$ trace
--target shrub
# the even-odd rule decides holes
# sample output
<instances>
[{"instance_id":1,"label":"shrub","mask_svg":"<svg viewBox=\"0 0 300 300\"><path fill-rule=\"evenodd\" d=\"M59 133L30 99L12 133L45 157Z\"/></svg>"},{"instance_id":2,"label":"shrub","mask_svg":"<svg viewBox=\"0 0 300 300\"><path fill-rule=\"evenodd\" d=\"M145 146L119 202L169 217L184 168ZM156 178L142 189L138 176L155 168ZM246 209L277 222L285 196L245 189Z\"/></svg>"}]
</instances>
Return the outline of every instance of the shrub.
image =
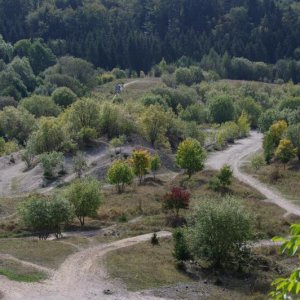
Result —
<instances>
[{"instance_id":1,"label":"shrub","mask_svg":"<svg viewBox=\"0 0 300 300\"><path fill-rule=\"evenodd\" d=\"M181 168L186 170L190 178L194 172L201 171L204 167L204 162L206 158L206 154L205 151L197 140L191 139L189 138L182 142L179 146L176 155L176 161L177 163Z\"/></svg>"},{"instance_id":2,"label":"shrub","mask_svg":"<svg viewBox=\"0 0 300 300\"><path fill-rule=\"evenodd\" d=\"M159 155L156 154L156 155L151 158L150 168L152 172L153 176L154 180L156 175L156 174L159 169L160 169L161 165L161 161Z\"/></svg>"},{"instance_id":3,"label":"shrub","mask_svg":"<svg viewBox=\"0 0 300 300\"><path fill-rule=\"evenodd\" d=\"M50 179L54 178L57 174L57 170L58 166L62 163L63 158L63 154L60 152L59 152L53 151L55 152L44 153L40 155L39 160L42 166L44 174L44 176L46 179Z\"/></svg>"},{"instance_id":4,"label":"shrub","mask_svg":"<svg viewBox=\"0 0 300 300\"><path fill-rule=\"evenodd\" d=\"M34 95L28 98L23 99L20 103L22 107L26 109L37 118L44 116L53 116L57 117L60 112L61 111L59 105L58 107L50 97Z\"/></svg>"},{"instance_id":5,"label":"shrub","mask_svg":"<svg viewBox=\"0 0 300 300\"><path fill-rule=\"evenodd\" d=\"M126 183L127 184L131 184L132 183L134 178L134 174L132 168L125 162L120 160L116 160L109 169L107 175L108 182L111 184L116 185L118 193L119 192L120 193L124 192Z\"/></svg>"},{"instance_id":6,"label":"shrub","mask_svg":"<svg viewBox=\"0 0 300 300\"><path fill-rule=\"evenodd\" d=\"M139 177L139 181L141 185L142 182L144 177L147 173L149 168L150 168L151 157L149 152L147 150L141 149L138 149L134 150L130 158L130 162L132 165L135 175Z\"/></svg>"},{"instance_id":7,"label":"shrub","mask_svg":"<svg viewBox=\"0 0 300 300\"><path fill-rule=\"evenodd\" d=\"M230 167L231 166L225 165L220 169L220 170L216 176L212 179L210 180L209 185L210 189L211 189L214 191L220 191L222 192L227 191L232 182L233 172Z\"/></svg>"},{"instance_id":8,"label":"shrub","mask_svg":"<svg viewBox=\"0 0 300 300\"><path fill-rule=\"evenodd\" d=\"M245 112L242 112L242 113L238 120L237 121L237 125L239 129L239 137L243 138L248 136L250 131L250 125L249 121L248 116Z\"/></svg>"},{"instance_id":9,"label":"shrub","mask_svg":"<svg viewBox=\"0 0 300 300\"><path fill-rule=\"evenodd\" d=\"M113 76L117 79L122 79L126 78L126 74L125 71L122 70L118 68L114 68L111 73L112 73Z\"/></svg>"},{"instance_id":10,"label":"shrub","mask_svg":"<svg viewBox=\"0 0 300 300\"><path fill-rule=\"evenodd\" d=\"M104 84L114 81L115 79L114 75L109 73L105 73L100 76L100 81L101 79L102 84Z\"/></svg>"},{"instance_id":11,"label":"shrub","mask_svg":"<svg viewBox=\"0 0 300 300\"><path fill-rule=\"evenodd\" d=\"M166 194L163 199L163 209L166 210L170 210L175 212L176 219L177 217L178 219L180 209L187 209L189 208L190 198L190 193L178 187L172 187L171 192Z\"/></svg>"},{"instance_id":12,"label":"shrub","mask_svg":"<svg viewBox=\"0 0 300 300\"><path fill-rule=\"evenodd\" d=\"M176 260L181 261L185 261L190 259L191 257L191 255L188 244L186 240L185 232L182 228L178 228L174 230L173 235L174 245L174 249L172 254Z\"/></svg>"},{"instance_id":13,"label":"shrub","mask_svg":"<svg viewBox=\"0 0 300 300\"><path fill-rule=\"evenodd\" d=\"M11 106L16 107L18 106L18 102L12 97L0 97L0 111L4 109L4 107Z\"/></svg>"},{"instance_id":14,"label":"shrub","mask_svg":"<svg viewBox=\"0 0 300 300\"><path fill-rule=\"evenodd\" d=\"M78 178L81 178L83 173L87 168L87 162L85 158L83 153L81 152L77 152L73 159L73 168L75 172L76 173Z\"/></svg>"},{"instance_id":15,"label":"shrub","mask_svg":"<svg viewBox=\"0 0 300 300\"><path fill-rule=\"evenodd\" d=\"M288 162L290 162L295 156L296 158L297 150L294 146L290 140L286 139L282 139L279 144L275 152L275 156L278 160L284 164L284 168Z\"/></svg>"},{"instance_id":16,"label":"shrub","mask_svg":"<svg viewBox=\"0 0 300 300\"><path fill-rule=\"evenodd\" d=\"M40 239L47 239L50 233L54 233L58 239L61 235L62 227L72 221L73 217L73 209L69 202L62 198L57 197L53 199L48 197L36 195L30 197L24 202L19 206L18 210L22 220L27 227L35 233L37 233Z\"/></svg>"},{"instance_id":17,"label":"shrub","mask_svg":"<svg viewBox=\"0 0 300 300\"><path fill-rule=\"evenodd\" d=\"M52 94L52 98L55 103L63 107L67 107L71 105L77 98L76 94L70 89L67 87L58 87Z\"/></svg>"},{"instance_id":18,"label":"shrub","mask_svg":"<svg viewBox=\"0 0 300 300\"><path fill-rule=\"evenodd\" d=\"M237 263L240 267L240 262L247 251L247 244L252 235L251 224L251 218L239 201L233 198L225 198L222 200L215 201L211 199L205 202L200 206L195 218L195 226L189 230L190 236L192 254L197 258L205 259L211 263L214 267L225 267L230 266L230 268Z\"/></svg>"},{"instance_id":19,"label":"shrub","mask_svg":"<svg viewBox=\"0 0 300 300\"><path fill-rule=\"evenodd\" d=\"M234 107L233 102L228 96L219 96L214 98L209 101L209 108L210 114L212 121L218 123L222 123L233 120L235 115L235 111Z\"/></svg>"},{"instance_id":20,"label":"shrub","mask_svg":"<svg viewBox=\"0 0 300 300\"><path fill-rule=\"evenodd\" d=\"M89 216L91 217L95 215L102 201L102 196L100 187L99 182L95 179L88 177L82 179L77 179L70 184L65 191L64 194L67 200L72 204L74 208L74 212L76 216L80 222L81 226L84 226L86 217Z\"/></svg>"},{"instance_id":21,"label":"shrub","mask_svg":"<svg viewBox=\"0 0 300 300\"><path fill-rule=\"evenodd\" d=\"M158 237L156 233L153 233L153 234L150 241L153 247L154 246L158 246L159 245L159 241Z\"/></svg>"},{"instance_id":22,"label":"shrub","mask_svg":"<svg viewBox=\"0 0 300 300\"><path fill-rule=\"evenodd\" d=\"M256 171L260 170L259 169L265 165L265 160L262 154L256 154L252 156L251 159L250 163L252 168Z\"/></svg>"}]
</instances>

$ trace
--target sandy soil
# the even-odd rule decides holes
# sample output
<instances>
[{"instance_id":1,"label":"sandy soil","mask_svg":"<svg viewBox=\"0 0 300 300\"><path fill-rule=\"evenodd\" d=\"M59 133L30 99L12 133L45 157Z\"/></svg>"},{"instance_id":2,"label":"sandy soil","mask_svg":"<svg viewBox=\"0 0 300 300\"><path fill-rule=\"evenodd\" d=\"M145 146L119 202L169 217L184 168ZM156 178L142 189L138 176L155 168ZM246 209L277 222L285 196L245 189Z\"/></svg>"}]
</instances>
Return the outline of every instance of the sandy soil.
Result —
<instances>
[{"instance_id":1,"label":"sandy soil","mask_svg":"<svg viewBox=\"0 0 300 300\"><path fill-rule=\"evenodd\" d=\"M299 207L291 202L278 192L249 175L241 171L240 167L246 159L248 157L252 154L258 151L262 146L263 135L259 133L255 132L251 132L250 137L237 141L236 143L224 151L216 152L212 153L209 157L206 165L209 168L219 170L225 163L231 166L233 170L234 174L236 178L254 188L264 195L268 201L277 205L285 210L289 213L295 215L300 216L300 207Z\"/></svg>"},{"instance_id":2,"label":"sandy soil","mask_svg":"<svg viewBox=\"0 0 300 300\"><path fill-rule=\"evenodd\" d=\"M21 283L10 281L1 275L0 286L0 291L4 294L4 299L15 300L21 299L24 300L44 300L90 299L99 299L104 300L108 299L119 300L155 300L164 298L158 298L146 293L140 293L128 292L124 286L120 282L111 280L107 276L104 270L99 262L108 252L133 245L142 242L149 241L152 234L138 236L121 240L107 244L101 244L97 246L80 251L69 257L54 274L51 278L41 283ZM172 234L168 232L159 232L158 237L168 237ZM105 295L104 290L110 290L113 295Z\"/></svg>"}]
</instances>

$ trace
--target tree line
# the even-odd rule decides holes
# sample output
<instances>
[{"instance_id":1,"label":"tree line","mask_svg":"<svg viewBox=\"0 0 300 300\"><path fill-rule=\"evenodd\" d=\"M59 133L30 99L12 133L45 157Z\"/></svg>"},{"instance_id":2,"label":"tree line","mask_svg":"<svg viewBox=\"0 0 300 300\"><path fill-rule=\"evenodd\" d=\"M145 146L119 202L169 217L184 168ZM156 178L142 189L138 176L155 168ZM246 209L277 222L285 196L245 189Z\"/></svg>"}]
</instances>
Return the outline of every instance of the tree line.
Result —
<instances>
[{"instance_id":1,"label":"tree line","mask_svg":"<svg viewBox=\"0 0 300 300\"><path fill-rule=\"evenodd\" d=\"M298 37L300 32L299 12L299 3L295 1L257 0L231 0L225 1L213 0L131 0L127 1L115 0L10 0L0 0L0 30L6 40L13 44L20 40L42 38L51 49L56 56L63 56L68 54L88 60L95 65L110 69L116 66L123 68L128 68L147 71L164 56L168 62L175 61L184 55L198 61L213 48L221 56L227 51L231 57L243 57L253 61L262 61L268 63L273 63L284 58L299 59L300 53L299 41Z\"/></svg>"}]
</instances>

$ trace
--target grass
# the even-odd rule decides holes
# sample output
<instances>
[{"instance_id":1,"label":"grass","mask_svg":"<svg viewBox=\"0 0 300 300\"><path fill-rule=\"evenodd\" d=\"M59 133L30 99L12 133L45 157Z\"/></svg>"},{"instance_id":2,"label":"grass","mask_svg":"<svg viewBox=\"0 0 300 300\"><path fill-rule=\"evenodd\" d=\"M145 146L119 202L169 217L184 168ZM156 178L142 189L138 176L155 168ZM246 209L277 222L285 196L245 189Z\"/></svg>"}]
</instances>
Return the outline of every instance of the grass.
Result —
<instances>
[{"instance_id":1,"label":"grass","mask_svg":"<svg viewBox=\"0 0 300 300\"><path fill-rule=\"evenodd\" d=\"M0 275L6 276L9 279L14 281L27 282L37 282L46 279L47 277L45 273L38 271L34 268L28 266L24 266L20 263L7 259L8 260L0 259Z\"/></svg>"},{"instance_id":2,"label":"grass","mask_svg":"<svg viewBox=\"0 0 300 300\"><path fill-rule=\"evenodd\" d=\"M58 241L46 241L32 240L20 238L21 239L0 239L0 253L9 254L17 258L22 260L31 262L36 264L50 268L58 268L63 261L72 253L76 252L76 248L71 245L65 244Z\"/></svg>"},{"instance_id":3,"label":"grass","mask_svg":"<svg viewBox=\"0 0 300 300\"><path fill-rule=\"evenodd\" d=\"M286 197L295 203L300 205L300 183L299 185L300 179L300 161L293 161L284 169L282 165L273 164L269 165L262 166L257 172L251 167L250 162L246 163L243 168L245 171L262 182L276 189L280 192ZM275 172L277 168L279 172L279 176L278 180L271 180L270 178L271 174Z\"/></svg>"},{"instance_id":4,"label":"grass","mask_svg":"<svg viewBox=\"0 0 300 300\"><path fill-rule=\"evenodd\" d=\"M134 291L159 287L180 282L188 282L192 280L186 275L177 270L175 266L175 262L171 254L173 247L171 240L160 240L160 246L153 246L149 243L144 243L126 248L114 251L107 255L105 263L110 276L113 278L119 278L124 282L129 290Z\"/></svg>"},{"instance_id":5,"label":"grass","mask_svg":"<svg viewBox=\"0 0 300 300\"><path fill-rule=\"evenodd\" d=\"M240 199L246 208L253 216L254 228L257 238L271 238L276 235L284 235L288 233L290 224L284 217L285 211L274 204L264 202L265 197L255 190L234 178L229 191L229 194ZM219 194L208 189L208 181L217 173L214 171L204 171L194 175L190 181L187 181L187 176L178 176L174 184L188 187L189 190L193 196L191 202L192 209L198 206L202 200L208 198L213 199L221 196Z\"/></svg>"}]
</instances>

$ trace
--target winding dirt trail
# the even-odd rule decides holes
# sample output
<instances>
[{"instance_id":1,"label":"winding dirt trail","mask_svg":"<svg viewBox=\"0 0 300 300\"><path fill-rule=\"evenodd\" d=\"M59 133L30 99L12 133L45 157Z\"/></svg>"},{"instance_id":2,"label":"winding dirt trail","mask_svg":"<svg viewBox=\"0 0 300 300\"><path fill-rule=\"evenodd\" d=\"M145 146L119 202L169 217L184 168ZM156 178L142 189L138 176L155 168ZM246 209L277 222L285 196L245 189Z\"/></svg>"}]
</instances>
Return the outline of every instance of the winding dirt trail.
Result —
<instances>
[{"instance_id":1,"label":"winding dirt trail","mask_svg":"<svg viewBox=\"0 0 300 300\"><path fill-rule=\"evenodd\" d=\"M264 195L268 201L277 205L285 210L289 213L295 215L300 216L300 207L294 204L278 192L272 189L258 180L247 174L241 171L240 167L245 160L249 155L253 154L259 150L262 146L263 135L259 133L255 132L251 132L251 135L247 138L238 141L233 145L224 151L216 152L209 156L207 163L207 167L218 170L225 164L231 165L233 171L236 178L254 188Z\"/></svg>"},{"instance_id":2,"label":"winding dirt trail","mask_svg":"<svg viewBox=\"0 0 300 300\"><path fill-rule=\"evenodd\" d=\"M155 297L145 293L140 293L128 292L122 284L108 278L105 272L101 267L100 261L105 255L111 251L122 248L134 245L142 242L149 241L152 234L146 234L139 236L129 238L106 244L103 244L83 250L72 255L68 258L54 274L51 278L41 283L21 283L10 281L1 275L0 280L0 290L4 295L4 299L13 300L46 300L97 299L105 300L109 299L114 300L153 300L164 299ZM172 236L170 232L164 231L157 233L160 238ZM111 295L105 295L103 290L110 290L114 293Z\"/></svg>"}]
</instances>

